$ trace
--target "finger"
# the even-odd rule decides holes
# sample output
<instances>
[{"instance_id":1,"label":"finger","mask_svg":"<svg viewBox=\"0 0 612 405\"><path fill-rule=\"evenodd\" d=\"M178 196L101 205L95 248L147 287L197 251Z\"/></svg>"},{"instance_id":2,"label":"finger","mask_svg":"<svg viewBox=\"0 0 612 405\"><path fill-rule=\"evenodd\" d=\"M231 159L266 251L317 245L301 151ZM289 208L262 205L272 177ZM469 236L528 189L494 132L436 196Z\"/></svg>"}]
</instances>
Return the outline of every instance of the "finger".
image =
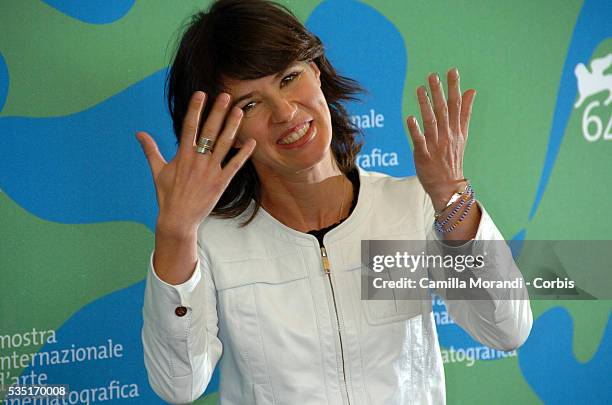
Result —
<instances>
[{"instance_id":1,"label":"finger","mask_svg":"<svg viewBox=\"0 0 612 405\"><path fill-rule=\"evenodd\" d=\"M250 137L244 144L240 149L238 153L224 166L223 171L225 178L225 188L227 185L252 154L256 146L256 141Z\"/></svg>"},{"instance_id":2,"label":"finger","mask_svg":"<svg viewBox=\"0 0 612 405\"><path fill-rule=\"evenodd\" d=\"M476 93L475 89L470 89L463 94L461 108L461 132L466 140L468 136L469 124L472 112L473 103Z\"/></svg>"},{"instance_id":3,"label":"finger","mask_svg":"<svg viewBox=\"0 0 612 405\"><path fill-rule=\"evenodd\" d=\"M137 132L136 136L141 146L151 169L152 173L154 180L167 162L162 156L156 143L148 133L140 131L142 132Z\"/></svg>"},{"instance_id":4,"label":"finger","mask_svg":"<svg viewBox=\"0 0 612 405\"><path fill-rule=\"evenodd\" d=\"M445 95L441 83L437 74L433 73L429 75L428 79L431 91L434 112L436 119L438 140L449 135L449 130L448 112Z\"/></svg>"},{"instance_id":5,"label":"finger","mask_svg":"<svg viewBox=\"0 0 612 405\"><path fill-rule=\"evenodd\" d=\"M221 93L216 99L208 116L202 128L200 135L202 137L210 139L214 142L217 138L220 132L227 115L230 98L229 94L225 93Z\"/></svg>"},{"instance_id":6,"label":"finger","mask_svg":"<svg viewBox=\"0 0 612 405\"><path fill-rule=\"evenodd\" d=\"M459 133L461 129L460 123L461 121L460 116L462 100L461 97L459 73L457 68L452 68L447 72L448 94L448 102L449 124L452 133Z\"/></svg>"},{"instance_id":7,"label":"finger","mask_svg":"<svg viewBox=\"0 0 612 405\"><path fill-rule=\"evenodd\" d=\"M179 152L188 153L192 152L195 140L198 130L202 110L206 100L206 93L197 90L192 96L184 119L182 132L180 140Z\"/></svg>"},{"instance_id":8,"label":"finger","mask_svg":"<svg viewBox=\"0 0 612 405\"><path fill-rule=\"evenodd\" d=\"M411 115L407 119L407 123L409 131L413 144L414 154L419 155L428 156L427 143L425 137L422 133L415 117Z\"/></svg>"},{"instance_id":9,"label":"finger","mask_svg":"<svg viewBox=\"0 0 612 405\"><path fill-rule=\"evenodd\" d=\"M424 134L428 143L437 143L437 126L436 119L429 100L427 94L426 90L424 86L419 86L417 89L417 98L419 103L419 107L421 112L422 121L424 126L425 132Z\"/></svg>"},{"instance_id":10,"label":"finger","mask_svg":"<svg viewBox=\"0 0 612 405\"><path fill-rule=\"evenodd\" d=\"M231 147L234 145L235 137L243 115L243 111L237 107L233 107L231 110L226 121L224 129L215 142L214 151L212 154L212 161L217 164L221 164Z\"/></svg>"}]
</instances>

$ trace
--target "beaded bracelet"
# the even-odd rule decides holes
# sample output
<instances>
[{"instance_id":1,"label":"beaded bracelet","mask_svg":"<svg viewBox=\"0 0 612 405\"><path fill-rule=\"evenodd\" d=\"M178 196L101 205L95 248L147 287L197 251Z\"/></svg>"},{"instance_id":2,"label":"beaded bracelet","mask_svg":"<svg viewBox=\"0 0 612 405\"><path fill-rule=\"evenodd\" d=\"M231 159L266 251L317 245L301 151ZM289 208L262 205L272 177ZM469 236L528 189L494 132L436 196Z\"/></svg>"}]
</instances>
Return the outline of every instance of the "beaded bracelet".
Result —
<instances>
[{"instance_id":1,"label":"beaded bracelet","mask_svg":"<svg viewBox=\"0 0 612 405\"><path fill-rule=\"evenodd\" d=\"M466 196L462 196L456 205L448 216L442 221L440 221L440 216L437 217L434 223L435 223L436 227L441 229L442 228L455 216L467 201L469 201L470 195L464 195Z\"/></svg>"},{"instance_id":2,"label":"beaded bracelet","mask_svg":"<svg viewBox=\"0 0 612 405\"><path fill-rule=\"evenodd\" d=\"M453 209L449 215L443 220L445 221L440 221L441 214L437 214L433 217L435 217L435 223L441 227L445 226L457 213L470 198L474 198L475 194L471 186L469 183L464 192L459 200L457 205ZM457 203L457 201L454 202Z\"/></svg>"},{"instance_id":3,"label":"beaded bracelet","mask_svg":"<svg viewBox=\"0 0 612 405\"><path fill-rule=\"evenodd\" d=\"M476 200L475 199L473 195L472 195L467 203L464 210L461 215L456 222L453 223L450 227L446 229L441 225L437 222L435 223L435 227L437 231L444 234L444 233L448 233L453 231L467 216L471 208Z\"/></svg>"},{"instance_id":4,"label":"beaded bracelet","mask_svg":"<svg viewBox=\"0 0 612 405\"><path fill-rule=\"evenodd\" d=\"M475 192L469 182L459 200L460 201L455 201L455 206L449 215L442 221L440 221L441 213L436 213L434 224L436 230L441 233L448 233L454 230L466 217L475 201ZM445 227L449 222L464 206L466 206L458 220L453 223L449 228L445 229Z\"/></svg>"},{"instance_id":5,"label":"beaded bracelet","mask_svg":"<svg viewBox=\"0 0 612 405\"><path fill-rule=\"evenodd\" d=\"M444 208L438 211L435 211L435 215L434 215L436 218L442 215L442 213L452 205L462 196L469 193L472 189L470 184L469 179L465 178L464 179L458 180L452 183L461 182L466 182L466 185L463 191L454 193L451 197L446 204Z\"/></svg>"},{"instance_id":6,"label":"beaded bracelet","mask_svg":"<svg viewBox=\"0 0 612 405\"><path fill-rule=\"evenodd\" d=\"M466 217L475 201L476 201L473 197L468 203L464 211L457 221L449 228L443 233L448 233L453 231Z\"/></svg>"}]
</instances>

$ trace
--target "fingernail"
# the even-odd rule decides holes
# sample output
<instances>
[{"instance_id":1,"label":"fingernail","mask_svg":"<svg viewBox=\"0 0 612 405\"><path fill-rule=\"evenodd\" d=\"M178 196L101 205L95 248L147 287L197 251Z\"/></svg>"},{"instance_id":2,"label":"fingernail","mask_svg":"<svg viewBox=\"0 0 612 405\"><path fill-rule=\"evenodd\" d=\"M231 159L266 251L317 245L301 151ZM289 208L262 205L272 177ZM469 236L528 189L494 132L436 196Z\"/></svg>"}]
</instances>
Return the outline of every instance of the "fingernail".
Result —
<instances>
[{"instance_id":1,"label":"fingernail","mask_svg":"<svg viewBox=\"0 0 612 405\"><path fill-rule=\"evenodd\" d=\"M226 107L229 102L230 98L229 94L225 93L221 93L218 98L221 103Z\"/></svg>"}]
</instances>

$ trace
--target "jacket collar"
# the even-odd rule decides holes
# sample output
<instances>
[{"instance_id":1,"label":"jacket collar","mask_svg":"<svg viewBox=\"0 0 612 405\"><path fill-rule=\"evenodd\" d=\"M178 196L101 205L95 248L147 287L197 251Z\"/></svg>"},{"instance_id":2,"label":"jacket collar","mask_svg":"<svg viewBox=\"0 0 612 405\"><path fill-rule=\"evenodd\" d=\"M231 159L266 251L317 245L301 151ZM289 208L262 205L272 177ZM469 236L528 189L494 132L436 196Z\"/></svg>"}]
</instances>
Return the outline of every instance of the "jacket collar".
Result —
<instances>
[{"instance_id":1,"label":"jacket collar","mask_svg":"<svg viewBox=\"0 0 612 405\"><path fill-rule=\"evenodd\" d=\"M360 185L357 199L357 203L351 215L345 219L342 223L327 233L324 237L324 244L331 243L352 234L367 217L371 208L374 195L371 179L368 173L358 167ZM261 229L265 234L275 238L296 243L302 246L307 246L318 245L317 239L312 235L295 230L285 225L276 219L261 207L260 208L251 225Z\"/></svg>"}]
</instances>

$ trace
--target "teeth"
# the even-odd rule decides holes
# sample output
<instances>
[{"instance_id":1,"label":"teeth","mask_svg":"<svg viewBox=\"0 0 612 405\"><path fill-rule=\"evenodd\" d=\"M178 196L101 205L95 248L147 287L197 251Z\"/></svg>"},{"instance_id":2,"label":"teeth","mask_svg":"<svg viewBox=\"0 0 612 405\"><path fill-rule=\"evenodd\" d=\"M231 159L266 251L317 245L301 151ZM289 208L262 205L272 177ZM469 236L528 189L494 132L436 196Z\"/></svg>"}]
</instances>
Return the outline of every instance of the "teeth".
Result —
<instances>
[{"instance_id":1,"label":"teeth","mask_svg":"<svg viewBox=\"0 0 612 405\"><path fill-rule=\"evenodd\" d=\"M306 123L303 127L282 138L278 143L287 145L295 142L302 138L307 132L310 127L310 123Z\"/></svg>"}]
</instances>

